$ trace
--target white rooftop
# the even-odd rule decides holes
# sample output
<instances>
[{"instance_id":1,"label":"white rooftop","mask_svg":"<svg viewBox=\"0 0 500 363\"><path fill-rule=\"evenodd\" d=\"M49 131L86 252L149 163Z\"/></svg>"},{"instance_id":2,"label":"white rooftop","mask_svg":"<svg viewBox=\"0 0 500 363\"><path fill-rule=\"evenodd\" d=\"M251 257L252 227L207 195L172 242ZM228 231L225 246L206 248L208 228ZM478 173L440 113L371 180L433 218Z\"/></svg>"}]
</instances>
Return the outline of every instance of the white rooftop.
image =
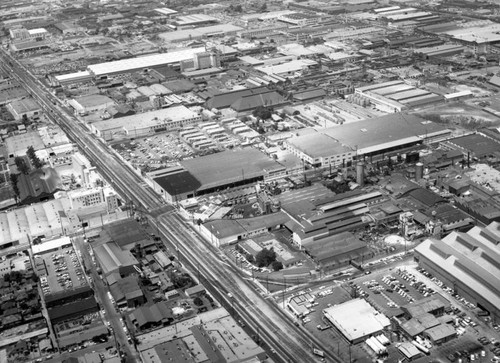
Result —
<instances>
[{"instance_id":1,"label":"white rooftop","mask_svg":"<svg viewBox=\"0 0 500 363\"><path fill-rule=\"evenodd\" d=\"M90 65L87 67L90 72L96 76L129 71L151 67L172 64L174 64L184 60L192 59L194 55L201 52L205 52L205 47L200 47L196 48L191 48L172 52L121 60Z\"/></svg>"},{"instance_id":2,"label":"white rooftop","mask_svg":"<svg viewBox=\"0 0 500 363\"><path fill-rule=\"evenodd\" d=\"M172 9L170 9L165 7L163 8L157 8L153 10L161 14L166 15L170 15L177 14L178 12Z\"/></svg>"},{"instance_id":3,"label":"white rooftop","mask_svg":"<svg viewBox=\"0 0 500 363\"><path fill-rule=\"evenodd\" d=\"M390 325L389 319L384 315L375 310L370 304L363 299L354 299L339 305L335 305L324 310L324 314L349 341L354 341L364 337L369 336L382 330Z\"/></svg>"},{"instance_id":4,"label":"white rooftop","mask_svg":"<svg viewBox=\"0 0 500 363\"><path fill-rule=\"evenodd\" d=\"M44 252L59 248L60 247L68 245L71 245L71 241L70 237L66 236L57 239L55 239L35 245L32 246L32 250L34 255L41 254L45 253Z\"/></svg>"}]
</instances>

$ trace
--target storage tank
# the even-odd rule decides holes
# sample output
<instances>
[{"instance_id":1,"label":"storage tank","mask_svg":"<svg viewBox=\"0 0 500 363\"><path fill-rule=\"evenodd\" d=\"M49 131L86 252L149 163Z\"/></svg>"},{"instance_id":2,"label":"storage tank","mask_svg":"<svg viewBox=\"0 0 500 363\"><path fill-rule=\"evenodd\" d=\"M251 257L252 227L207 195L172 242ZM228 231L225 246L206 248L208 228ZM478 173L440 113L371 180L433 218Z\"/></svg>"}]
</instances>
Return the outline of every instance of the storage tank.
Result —
<instances>
[{"instance_id":1,"label":"storage tank","mask_svg":"<svg viewBox=\"0 0 500 363\"><path fill-rule=\"evenodd\" d=\"M423 175L423 163L420 163L420 162L415 165L415 180L418 181L422 179Z\"/></svg>"},{"instance_id":2,"label":"storage tank","mask_svg":"<svg viewBox=\"0 0 500 363\"><path fill-rule=\"evenodd\" d=\"M364 163L362 162L358 162L356 168L357 173L356 174L356 181L361 187L364 186Z\"/></svg>"}]
</instances>

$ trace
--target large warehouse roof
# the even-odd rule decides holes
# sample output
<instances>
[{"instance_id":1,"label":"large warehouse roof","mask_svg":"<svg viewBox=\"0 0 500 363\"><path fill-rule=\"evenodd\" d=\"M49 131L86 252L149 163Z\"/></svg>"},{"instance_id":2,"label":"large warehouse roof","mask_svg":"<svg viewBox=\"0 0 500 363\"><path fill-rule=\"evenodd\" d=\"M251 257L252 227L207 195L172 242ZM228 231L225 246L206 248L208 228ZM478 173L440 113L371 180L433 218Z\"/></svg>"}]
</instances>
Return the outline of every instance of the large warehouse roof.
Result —
<instances>
[{"instance_id":1,"label":"large warehouse roof","mask_svg":"<svg viewBox=\"0 0 500 363\"><path fill-rule=\"evenodd\" d=\"M318 133L314 133L289 139L287 142L288 143L312 158L326 157L353 151L328 135Z\"/></svg>"},{"instance_id":2,"label":"large warehouse roof","mask_svg":"<svg viewBox=\"0 0 500 363\"><path fill-rule=\"evenodd\" d=\"M171 32L167 32L158 34L161 39L166 42L172 42L200 38L204 36L210 36L218 34L224 35L224 34L238 31L243 30L243 28L230 24L219 24L211 26L190 29L185 29Z\"/></svg>"},{"instance_id":3,"label":"large warehouse roof","mask_svg":"<svg viewBox=\"0 0 500 363\"><path fill-rule=\"evenodd\" d=\"M421 140L434 135L449 133L449 130L435 123L423 119L414 115L396 113L380 117L342 125L321 130L321 132L337 140L343 144L358 148L358 153L362 154Z\"/></svg>"},{"instance_id":4,"label":"large warehouse roof","mask_svg":"<svg viewBox=\"0 0 500 363\"><path fill-rule=\"evenodd\" d=\"M438 266L456 280L469 287L485 300L494 306L500 306L500 263L500 247L497 243L500 238L500 226L496 221L485 228L475 227L466 233L453 232L441 240L428 239L415 248L416 252Z\"/></svg>"},{"instance_id":5,"label":"large warehouse roof","mask_svg":"<svg viewBox=\"0 0 500 363\"><path fill-rule=\"evenodd\" d=\"M257 149L245 149L234 151L226 151L202 157L182 161L181 165L195 177L201 184L200 190L210 188L237 182L266 175L266 171L276 170L274 169L283 167L268 157Z\"/></svg>"},{"instance_id":6,"label":"large warehouse roof","mask_svg":"<svg viewBox=\"0 0 500 363\"><path fill-rule=\"evenodd\" d=\"M147 56L102 63L90 65L86 68L95 76L99 76L142 69L152 67L178 63L184 60L192 59L195 53L205 52L205 47L200 47L196 48L191 48L173 52L158 54Z\"/></svg>"}]
</instances>

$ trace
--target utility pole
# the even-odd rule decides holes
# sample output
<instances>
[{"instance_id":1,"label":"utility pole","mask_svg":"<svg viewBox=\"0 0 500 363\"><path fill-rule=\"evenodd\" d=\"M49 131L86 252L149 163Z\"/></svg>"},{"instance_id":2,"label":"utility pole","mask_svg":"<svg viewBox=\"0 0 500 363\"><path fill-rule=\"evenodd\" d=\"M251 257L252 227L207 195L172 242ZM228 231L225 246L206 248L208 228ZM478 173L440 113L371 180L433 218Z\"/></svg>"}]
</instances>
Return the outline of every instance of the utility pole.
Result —
<instances>
[{"instance_id":1,"label":"utility pole","mask_svg":"<svg viewBox=\"0 0 500 363\"><path fill-rule=\"evenodd\" d=\"M285 308L285 300L286 284L286 280L285 276L283 276L284 286L283 292L282 292L283 308Z\"/></svg>"}]
</instances>

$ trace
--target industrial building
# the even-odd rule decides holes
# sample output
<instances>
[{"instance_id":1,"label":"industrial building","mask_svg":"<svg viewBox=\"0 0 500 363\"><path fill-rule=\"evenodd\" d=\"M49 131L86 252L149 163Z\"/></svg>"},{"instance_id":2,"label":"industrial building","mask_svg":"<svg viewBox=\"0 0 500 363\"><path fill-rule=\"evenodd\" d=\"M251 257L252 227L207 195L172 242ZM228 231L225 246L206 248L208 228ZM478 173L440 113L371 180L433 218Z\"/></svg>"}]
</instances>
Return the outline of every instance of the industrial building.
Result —
<instances>
[{"instance_id":1,"label":"industrial building","mask_svg":"<svg viewBox=\"0 0 500 363\"><path fill-rule=\"evenodd\" d=\"M68 104L73 108L75 113L81 115L85 115L89 113L97 112L101 112L105 110L116 103L110 98L106 96L102 95L87 95L89 96L84 96L74 99L68 101Z\"/></svg>"},{"instance_id":2,"label":"industrial building","mask_svg":"<svg viewBox=\"0 0 500 363\"><path fill-rule=\"evenodd\" d=\"M215 24L219 22L219 19L216 18L209 15L203 14L190 14L188 15L177 16L174 23L178 28L193 27L199 27L203 25Z\"/></svg>"},{"instance_id":3,"label":"industrial building","mask_svg":"<svg viewBox=\"0 0 500 363\"><path fill-rule=\"evenodd\" d=\"M136 272L136 271L134 266L138 266L138 262L131 252L120 248L118 244L114 242L110 242L99 246L93 247L94 253L98 265L102 271L104 276L107 276L114 273L118 273L122 278Z\"/></svg>"},{"instance_id":4,"label":"industrial building","mask_svg":"<svg viewBox=\"0 0 500 363\"><path fill-rule=\"evenodd\" d=\"M30 98L24 98L24 99L12 101L7 107L8 109L14 117L15 120L19 121L24 118L33 120L37 121L39 120L42 109L38 103L34 99Z\"/></svg>"},{"instance_id":5,"label":"industrial building","mask_svg":"<svg viewBox=\"0 0 500 363\"><path fill-rule=\"evenodd\" d=\"M390 320L384 315L375 310L368 302L363 299L354 299L341 304L330 307L323 310L324 317L330 321L344 336L352 345L363 341L367 338L382 332L391 325Z\"/></svg>"},{"instance_id":6,"label":"industrial building","mask_svg":"<svg viewBox=\"0 0 500 363\"><path fill-rule=\"evenodd\" d=\"M254 95L264 94L271 91L267 87L261 86L259 87L247 88L239 90L217 94L210 96L205 104L208 109L215 109L219 110L231 107L233 103L238 101L242 98Z\"/></svg>"},{"instance_id":7,"label":"industrial building","mask_svg":"<svg viewBox=\"0 0 500 363\"><path fill-rule=\"evenodd\" d=\"M332 166L336 167L345 166L352 161L355 155L355 151L327 135L318 132L290 138L283 143L284 148L291 152L310 166L315 167L321 167Z\"/></svg>"},{"instance_id":8,"label":"industrial building","mask_svg":"<svg viewBox=\"0 0 500 363\"><path fill-rule=\"evenodd\" d=\"M475 227L466 233L454 232L440 240L434 239L427 239L415 248L415 258L421 266L438 278L446 285L451 287L455 292L480 308L489 312L494 321L498 321L500 317L500 267L498 263L500 259L500 250L498 243L500 236L500 225L497 221L485 227Z\"/></svg>"},{"instance_id":9,"label":"industrial building","mask_svg":"<svg viewBox=\"0 0 500 363\"><path fill-rule=\"evenodd\" d=\"M312 67L317 66L318 63L316 61L307 59L296 59L285 63L272 65L266 65L255 67L255 69L265 74L270 75L275 75L286 78L293 78L297 77L303 71Z\"/></svg>"},{"instance_id":10,"label":"industrial building","mask_svg":"<svg viewBox=\"0 0 500 363\"><path fill-rule=\"evenodd\" d=\"M340 127L334 127L321 130L320 132L330 136L343 144L355 149L358 159L389 156L394 155L398 153L403 154L417 145L425 143L434 143L445 139L451 136L451 130L447 129L442 126L431 121L425 120L417 116L398 113L388 115L351 123L344 124Z\"/></svg>"},{"instance_id":11,"label":"industrial building","mask_svg":"<svg viewBox=\"0 0 500 363\"><path fill-rule=\"evenodd\" d=\"M384 200L383 195L377 191L366 193L360 189L336 195L332 193L323 193L321 188L314 188L311 194L307 191L314 187L310 187L296 191L288 191L277 197L281 203L281 208L295 221L287 226L293 233L293 242L302 247L309 245L312 250L317 250L317 255L321 254L320 247L313 247L314 244L335 243L329 240L336 235L364 227L373 221L365 216L369 213L368 205ZM338 250L339 254L353 252L348 249L344 251ZM356 258L363 256L357 253ZM331 255L324 258L335 257ZM361 247L358 243L356 248Z\"/></svg>"},{"instance_id":12,"label":"industrial building","mask_svg":"<svg viewBox=\"0 0 500 363\"><path fill-rule=\"evenodd\" d=\"M368 248L367 244L361 241L350 232L345 231L340 233L319 238L307 243L301 244L305 251L323 271L327 271L339 268L343 266L347 266L353 262L363 264L364 260L373 257L373 253Z\"/></svg>"},{"instance_id":13,"label":"industrial building","mask_svg":"<svg viewBox=\"0 0 500 363\"><path fill-rule=\"evenodd\" d=\"M284 213L279 212L250 218L240 219L222 219L210 221L203 223L200 227L200 233L204 235L214 246L221 247L261 234L268 232L272 230L280 229L289 221L289 217Z\"/></svg>"},{"instance_id":14,"label":"industrial building","mask_svg":"<svg viewBox=\"0 0 500 363\"><path fill-rule=\"evenodd\" d=\"M135 71L170 65L178 67L181 61L193 59L194 54L206 51L205 47L197 47L166 53L158 54L136 58L127 59L90 65L86 68L92 76L98 78L105 78L114 74L127 73Z\"/></svg>"},{"instance_id":15,"label":"industrial building","mask_svg":"<svg viewBox=\"0 0 500 363\"><path fill-rule=\"evenodd\" d=\"M148 179L153 189L171 203L220 190L232 187L249 184L275 177L276 174L284 174L286 168L259 151L255 149L242 149L244 150L227 151L183 161L180 162L180 167L164 169L148 174Z\"/></svg>"},{"instance_id":16,"label":"industrial building","mask_svg":"<svg viewBox=\"0 0 500 363\"><path fill-rule=\"evenodd\" d=\"M229 36L235 35L243 28L230 24L219 24L210 26L191 29L178 30L173 32L168 32L157 34L164 42L171 43L175 43L187 41L202 40L200 39L211 38Z\"/></svg>"},{"instance_id":17,"label":"industrial building","mask_svg":"<svg viewBox=\"0 0 500 363\"><path fill-rule=\"evenodd\" d=\"M135 308L145 303L146 301L145 297L139 285L137 275L130 275L123 278L118 278L110 284L108 279L110 292L114 299L118 307L123 308L127 307L130 308Z\"/></svg>"},{"instance_id":18,"label":"industrial building","mask_svg":"<svg viewBox=\"0 0 500 363\"><path fill-rule=\"evenodd\" d=\"M368 101L378 109L382 111L391 113L400 112L407 109L433 103L440 102L445 99L441 96L433 93L426 90L420 89L408 84L401 80L397 80L355 88L355 95L351 96L351 99L360 98Z\"/></svg>"},{"instance_id":19,"label":"industrial building","mask_svg":"<svg viewBox=\"0 0 500 363\"><path fill-rule=\"evenodd\" d=\"M48 200L54 198L54 194L58 191L62 189L62 180L54 168L45 167L44 168L31 171L27 174L20 174L17 183L17 187L19 191L19 204L23 205L27 205L38 202Z\"/></svg>"},{"instance_id":20,"label":"industrial building","mask_svg":"<svg viewBox=\"0 0 500 363\"><path fill-rule=\"evenodd\" d=\"M483 53L489 50L490 45L499 43L500 41L499 28L500 30L500 24L494 22L489 20L482 20L480 21L470 21L466 23L452 22L440 23L419 27L420 31L440 36L441 37L446 37L465 45L472 46L477 53Z\"/></svg>"},{"instance_id":21,"label":"industrial building","mask_svg":"<svg viewBox=\"0 0 500 363\"><path fill-rule=\"evenodd\" d=\"M184 106L180 105L149 112L122 117L115 119L106 120L95 122L90 125L92 132L101 137L107 140L113 139L114 135L118 135L135 138L168 131L177 130L183 127L191 125L201 121L201 116L197 113Z\"/></svg>"},{"instance_id":22,"label":"industrial building","mask_svg":"<svg viewBox=\"0 0 500 363\"><path fill-rule=\"evenodd\" d=\"M459 137L448 140L443 144L448 148L458 150L462 152L464 156L468 156L471 158L483 161L491 157L500 156L500 142L490 137L487 137L479 133L475 134L472 134Z\"/></svg>"}]
</instances>

